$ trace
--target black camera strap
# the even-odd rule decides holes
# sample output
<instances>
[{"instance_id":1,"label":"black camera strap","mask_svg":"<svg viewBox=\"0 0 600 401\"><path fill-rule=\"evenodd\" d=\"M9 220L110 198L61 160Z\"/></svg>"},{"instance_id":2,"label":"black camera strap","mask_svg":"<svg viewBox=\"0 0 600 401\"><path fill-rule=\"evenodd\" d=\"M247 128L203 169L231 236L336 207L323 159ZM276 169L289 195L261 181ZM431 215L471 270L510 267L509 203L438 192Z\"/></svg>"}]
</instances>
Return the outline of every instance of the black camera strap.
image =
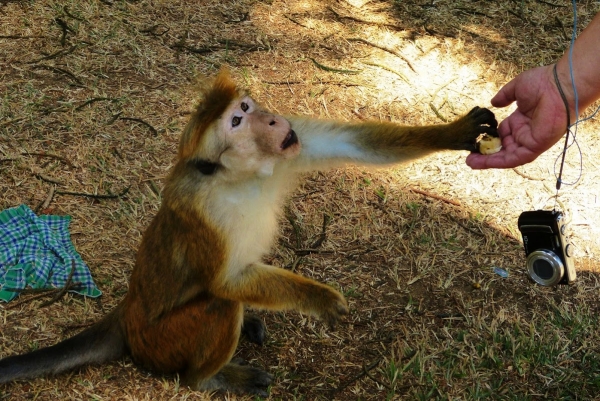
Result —
<instances>
[{"instance_id":1,"label":"black camera strap","mask_svg":"<svg viewBox=\"0 0 600 401\"><path fill-rule=\"evenodd\" d=\"M557 196L562 184L562 176L568 145L570 130L570 111L567 99L562 88L558 78L557 71L557 67L554 63L553 69L553 73L556 85L563 101L565 105L566 111L566 129L565 142L562 153L560 166L556 184Z\"/></svg>"}]
</instances>

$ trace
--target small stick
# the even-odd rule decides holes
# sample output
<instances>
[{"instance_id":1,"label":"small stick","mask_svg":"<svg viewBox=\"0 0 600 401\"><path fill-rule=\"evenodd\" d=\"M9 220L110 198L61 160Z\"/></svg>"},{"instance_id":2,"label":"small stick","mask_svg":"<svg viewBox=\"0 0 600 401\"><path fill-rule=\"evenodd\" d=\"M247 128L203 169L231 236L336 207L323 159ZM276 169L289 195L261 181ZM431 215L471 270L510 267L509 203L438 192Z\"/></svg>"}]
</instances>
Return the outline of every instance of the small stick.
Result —
<instances>
[{"instance_id":1,"label":"small stick","mask_svg":"<svg viewBox=\"0 0 600 401\"><path fill-rule=\"evenodd\" d=\"M448 122L448 119L444 117L441 113L435 106L431 101L429 104L430 107L434 112L438 118L444 122Z\"/></svg>"},{"instance_id":2,"label":"small stick","mask_svg":"<svg viewBox=\"0 0 600 401\"><path fill-rule=\"evenodd\" d=\"M382 358L379 358L367 366L363 366L362 371L342 384L335 388L331 390L331 396L343 390L349 386L353 383L359 380L365 376L368 376L368 372L377 366L382 360Z\"/></svg>"},{"instance_id":3,"label":"small stick","mask_svg":"<svg viewBox=\"0 0 600 401\"><path fill-rule=\"evenodd\" d=\"M322 229L321 234L320 234L318 239L310 246L311 250L315 250L320 247L325 240L326 238L326 230L327 226L331 220L330 216L326 214L323 214L323 218Z\"/></svg>"},{"instance_id":4,"label":"small stick","mask_svg":"<svg viewBox=\"0 0 600 401\"><path fill-rule=\"evenodd\" d=\"M36 177L46 182L59 185L64 185L64 183L53 178L40 174L36 174Z\"/></svg>"},{"instance_id":5,"label":"small stick","mask_svg":"<svg viewBox=\"0 0 600 401\"><path fill-rule=\"evenodd\" d=\"M85 107L86 106L91 104L95 102L102 101L111 101L115 100L113 98L105 97L95 97L97 98L92 98L84 102L80 105L75 108L76 111L78 111Z\"/></svg>"},{"instance_id":6,"label":"small stick","mask_svg":"<svg viewBox=\"0 0 600 401\"><path fill-rule=\"evenodd\" d=\"M418 194L424 195L424 196L439 200L456 206L461 206L461 203L457 201L450 199L446 198L442 196L431 193L427 191L421 190L416 188L410 187L409 190Z\"/></svg>"},{"instance_id":7,"label":"small stick","mask_svg":"<svg viewBox=\"0 0 600 401\"><path fill-rule=\"evenodd\" d=\"M65 163L71 167L75 167L72 162L71 162L67 159L65 157L48 153L37 153L23 152L22 155L27 156L31 156L44 157L57 159Z\"/></svg>"},{"instance_id":8,"label":"small stick","mask_svg":"<svg viewBox=\"0 0 600 401\"><path fill-rule=\"evenodd\" d=\"M347 74L358 74L362 71L349 70L339 69L332 68L321 64L314 59L310 58L311 61L319 68L326 71L338 73Z\"/></svg>"},{"instance_id":9,"label":"small stick","mask_svg":"<svg viewBox=\"0 0 600 401\"><path fill-rule=\"evenodd\" d=\"M72 286L72 279L76 268L76 264L74 259L72 259L71 264L71 270L64 286L54 297L40 305L39 308L42 308L50 305L55 302L63 296Z\"/></svg>"},{"instance_id":10,"label":"small stick","mask_svg":"<svg viewBox=\"0 0 600 401\"><path fill-rule=\"evenodd\" d=\"M127 194L130 188L131 187L126 187L121 193L117 194L93 194L80 192L64 191L56 191L56 194L63 195L67 195L87 197L97 199L113 199L120 198Z\"/></svg>"},{"instance_id":11,"label":"small stick","mask_svg":"<svg viewBox=\"0 0 600 401\"><path fill-rule=\"evenodd\" d=\"M132 121L140 123L146 126L150 129L153 134L153 135L157 136L158 134L158 132L152 125L145 121L139 118L125 117L120 117L119 119L128 121Z\"/></svg>"},{"instance_id":12,"label":"small stick","mask_svg":"<svg viewBox=\"0 0 600 401\"><path fill-rule=\"evenodd\" d=\"M0 39L30 39L41 38L45 38L45 36L41 35L34 35L30 36L20 35L0 35Z\"/></svg>"},{"instance_id":13,"label":"small stick","mask_svg":"<svg viewBox=\"0 0 600 401\"><path fill-rule=\"evenodd\" d=\"M33 61L28 62L28 64L35 64L41 61L45 60L54 59L63 56L67 55L75 51L79 46L78 44L71 46L69 49L61 50L57 52Z\"/></svg>"},{"instance_id":14,"label":"small stick","mask_svg":"<svg viewBox=\"0 0 600 401\"><path fill-rule=\"evenodd\" d=\"M348 41L360 42L362 43L379 49L390 53L398 57L404 61L409 67L412 71L416 73L417 72L410 61L405 57L397 51L394 50L389 48L369 41L361 38L349 38Z\"/></svg>"},{"instance_id":15,"label":"small stick","mask_svg":"<svg viewBox=\"0 0 600 401\"><path fill-rule=\"evenodd\" d=\"M54 196L55 190L55 186L51 186L48 194L46 198L35 210L36 214L39 210L43 210L47 209Z\"/></svg>"}]
</instances>

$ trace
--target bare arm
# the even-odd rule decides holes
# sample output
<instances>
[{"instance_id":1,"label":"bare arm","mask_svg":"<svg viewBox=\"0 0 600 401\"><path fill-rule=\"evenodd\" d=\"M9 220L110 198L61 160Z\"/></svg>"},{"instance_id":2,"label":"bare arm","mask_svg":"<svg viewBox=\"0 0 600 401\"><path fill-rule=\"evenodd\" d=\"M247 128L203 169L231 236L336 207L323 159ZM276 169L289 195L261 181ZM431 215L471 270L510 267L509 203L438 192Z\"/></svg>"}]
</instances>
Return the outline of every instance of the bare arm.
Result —
<instances>
[{"instance_id":1,"label":"bare arm","mask_svg":"<svg viewBox=\"0 0 600 401\"><path fill-rule=\"evenodd\" d=\"M553 64L525 71L506 84L491 100L492 104L497 107L505 107L516 101L517 109L500 124L498 132L502 140L503 150L492 155L470 154L467 159L467 164L474 169L491 168L511 168L531 162L557 142L566 132L566 110L553 76ZM600 97L600 12L576 40L573 49L573 73L578 95L579 113ZM571 122L576 120L574 95L571 82L567 51L556 64L559 81L569 103Z\"/></svg>"}]
</instances>

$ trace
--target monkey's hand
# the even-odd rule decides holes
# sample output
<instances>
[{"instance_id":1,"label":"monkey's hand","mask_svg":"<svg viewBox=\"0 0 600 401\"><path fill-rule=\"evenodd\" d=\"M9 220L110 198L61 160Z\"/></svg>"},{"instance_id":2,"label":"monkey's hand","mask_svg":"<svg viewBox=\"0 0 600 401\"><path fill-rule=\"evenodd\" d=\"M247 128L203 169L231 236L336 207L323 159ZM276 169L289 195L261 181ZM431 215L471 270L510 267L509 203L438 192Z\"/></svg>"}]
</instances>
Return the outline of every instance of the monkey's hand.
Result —
<instances>
[{"instance_id":1,"label":"monkey's hand","mask_svg":"<svg viewBox=\"0 0 600 401\"><path fill-rule=\"evenodd\" d=\"M454 144L447 148L461 150L468 150L472 152L480 152L479 141L484 134L490 137L498 137L499 135L497 131L498 123L492 111L485 108L474 107L469 113L450 124L450 133L459 134L453 138Z\"/></svg>"},{"instance_id":2,"label":"monkey's hand","mask_svg":"<svg viewBox=\"0 0 600 401\"><path fill-rule=\"evenodd\" d=\"M322 284L319 292L314 298L316 315L333 329L341 316L348 314L348 308L347 303L342 294L330 287Z\"/></svg>"}]
</instances>

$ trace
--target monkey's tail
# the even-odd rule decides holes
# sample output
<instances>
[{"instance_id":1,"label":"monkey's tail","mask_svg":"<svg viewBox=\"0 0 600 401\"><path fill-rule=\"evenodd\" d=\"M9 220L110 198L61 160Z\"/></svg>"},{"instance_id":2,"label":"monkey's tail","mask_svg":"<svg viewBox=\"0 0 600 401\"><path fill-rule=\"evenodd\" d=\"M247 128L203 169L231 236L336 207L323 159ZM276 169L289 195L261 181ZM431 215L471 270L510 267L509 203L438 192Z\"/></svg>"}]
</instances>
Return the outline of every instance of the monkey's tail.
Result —
<instances>
[{"instance_id":1,"label":"monkey's tail","mask_svg":"<svg viewBox=\"0 0 600 401\"><path fill-rule=\"evenodd\" d=\"M18 380L29 379L45 375L54 375L89 364L106 362L120 358L127 352L126 342L121 328L122 303L100 321L76 335L52 346L21 355L11 356L0 360L0 384Z\"/></svg>"}]
</instances>

